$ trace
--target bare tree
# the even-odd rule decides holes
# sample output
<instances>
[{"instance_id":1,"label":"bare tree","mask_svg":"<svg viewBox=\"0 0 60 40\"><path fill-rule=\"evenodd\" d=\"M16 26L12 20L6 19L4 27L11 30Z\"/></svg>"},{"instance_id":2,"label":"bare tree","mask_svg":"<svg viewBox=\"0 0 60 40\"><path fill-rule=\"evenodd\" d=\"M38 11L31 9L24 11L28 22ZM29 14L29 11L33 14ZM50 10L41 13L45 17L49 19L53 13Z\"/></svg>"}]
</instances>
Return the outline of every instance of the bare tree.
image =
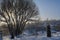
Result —
<instances>
[{"instance_id":1,"label":"bare tree","mask_svg":"<svg viewBox=\"0 0 60 40\"><path fill-rule=\"evenodd\" d=\"M38 15L38 10L34 2L32 1L34 0L3 0L1 3L1 10L0 8L1 12L0 15L5 18L5 21L3 22L6 22L8 26L9 31L12 36L13 38L15 34L16 36L22 33L25 27L26 23L28 20L28 19L37 15ZM1 19L1 21L2 21L2 20Z\"/></svg>"}]
</instances>

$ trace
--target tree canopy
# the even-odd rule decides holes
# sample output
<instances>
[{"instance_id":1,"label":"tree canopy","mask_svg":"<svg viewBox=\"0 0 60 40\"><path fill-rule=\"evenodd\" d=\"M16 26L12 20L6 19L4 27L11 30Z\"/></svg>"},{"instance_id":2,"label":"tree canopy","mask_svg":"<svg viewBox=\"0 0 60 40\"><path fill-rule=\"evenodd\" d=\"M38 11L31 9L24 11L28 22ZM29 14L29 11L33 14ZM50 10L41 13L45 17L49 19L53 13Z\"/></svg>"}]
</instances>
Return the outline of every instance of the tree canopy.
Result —
<instances>
[{"instance_id":1,"label":"tree canopy","mask_svg":"<svg viewBox=\"0 0 60 40\"><path fill-rule=\"evenodd\" d=\"M22 31L24 28L25 27L26 23L28 21L29 18L33 17L39 14L37 6L35 5L35 3L33 2L33 0L2 0L2 2L1 2L0 16L1 16L0 21L2 21L7 23L8 28L10 33L12 32L12 33L15 33L15 32L18 33L19 32L19 34L22 33ZM3 17L5 20L2 19ZM2 19L2 20L1 19ZM12 30L11 30L12 29ZM17 31L17 32L16 31Z\"/></svg>"}]
</instances>

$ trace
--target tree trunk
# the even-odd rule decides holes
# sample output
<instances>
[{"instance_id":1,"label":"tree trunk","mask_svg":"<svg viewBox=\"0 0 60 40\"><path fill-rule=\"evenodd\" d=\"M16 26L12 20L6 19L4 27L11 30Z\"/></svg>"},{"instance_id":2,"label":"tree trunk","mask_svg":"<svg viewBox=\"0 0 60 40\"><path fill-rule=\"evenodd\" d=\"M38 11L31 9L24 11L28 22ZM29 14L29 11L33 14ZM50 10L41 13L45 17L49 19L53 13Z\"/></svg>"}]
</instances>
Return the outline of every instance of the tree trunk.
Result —
<instances>
[{"instance_id":1,"label":"tree trunk","mask_svg":"<svg viewBox=\"0 0 60 40\"><path fill-rule=\"evenodd\" d=\"M11 37L11 39L14 39L14 34L12 32Z\"/></svg>"}]
</instances>

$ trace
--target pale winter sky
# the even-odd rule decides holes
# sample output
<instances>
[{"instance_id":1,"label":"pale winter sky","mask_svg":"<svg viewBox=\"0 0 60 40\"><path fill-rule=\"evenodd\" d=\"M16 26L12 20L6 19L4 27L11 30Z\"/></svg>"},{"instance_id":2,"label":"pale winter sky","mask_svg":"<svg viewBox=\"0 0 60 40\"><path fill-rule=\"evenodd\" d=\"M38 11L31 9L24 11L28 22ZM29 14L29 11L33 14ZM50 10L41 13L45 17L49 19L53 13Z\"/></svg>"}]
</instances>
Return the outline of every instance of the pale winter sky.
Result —
<instances>
[{"instance_id":1,"label":"pale winter sky","mask_svg":"<svg viewBox=\"0 0 60 40\"><path fill-rule=\"evenodd\" d=\"M36 4L39 10L40 15L42 20L46 20L47 18L50 19L54 19L59 20L60 18L60 0L34 0L34 1Z\"/></svg>"}]
</instances>

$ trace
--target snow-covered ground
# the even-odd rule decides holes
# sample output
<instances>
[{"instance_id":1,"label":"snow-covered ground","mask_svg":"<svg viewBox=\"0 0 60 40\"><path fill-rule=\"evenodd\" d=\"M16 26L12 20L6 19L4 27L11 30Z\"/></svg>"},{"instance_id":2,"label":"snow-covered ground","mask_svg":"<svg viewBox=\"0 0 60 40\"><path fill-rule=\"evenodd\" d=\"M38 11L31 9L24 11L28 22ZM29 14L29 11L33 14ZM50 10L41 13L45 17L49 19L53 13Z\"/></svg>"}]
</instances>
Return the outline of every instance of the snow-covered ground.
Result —
<instances>
[{"instance_id":1,"label":"snow-covered ground","mask_svg":"<svg viewBox=\"0 0 60 40\"><path fill-rule=\"evenodd\" d=\"M4 35L3 40L60 40L60 32L52 33L52 37L48 37L46 36L46 32L42 33L43 32L39 32L39 35L26 35L28 34L24 35L23 34L18 37L20 38L15 37L14 39L10 39L10 36L5 36Z\"/></svg>"}]
</instances>

